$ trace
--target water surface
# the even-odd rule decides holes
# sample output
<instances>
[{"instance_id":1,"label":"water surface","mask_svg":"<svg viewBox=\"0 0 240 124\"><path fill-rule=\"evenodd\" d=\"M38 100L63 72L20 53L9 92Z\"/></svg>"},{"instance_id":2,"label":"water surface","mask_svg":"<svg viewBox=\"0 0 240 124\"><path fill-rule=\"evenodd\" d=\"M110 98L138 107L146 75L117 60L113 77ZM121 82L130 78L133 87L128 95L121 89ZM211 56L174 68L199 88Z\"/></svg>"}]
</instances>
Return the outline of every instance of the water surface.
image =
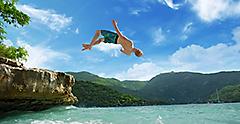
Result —
<instances>
[{"instance_id":1,"label":"water surface","mask_svg":"<svg viewBox=\"0 0 240 124\"><path fill-rule=\"evenodd\" d=\"M151 106L129 107L93 108L79 108L72 106L65 106L53 108L45 111L37 112L29 112L18 114L11 115L1 119L0 124L240 124L240 103L236 103L232 104L200 104L180 105L158 106Z\"/></svg>"}]
</instances>

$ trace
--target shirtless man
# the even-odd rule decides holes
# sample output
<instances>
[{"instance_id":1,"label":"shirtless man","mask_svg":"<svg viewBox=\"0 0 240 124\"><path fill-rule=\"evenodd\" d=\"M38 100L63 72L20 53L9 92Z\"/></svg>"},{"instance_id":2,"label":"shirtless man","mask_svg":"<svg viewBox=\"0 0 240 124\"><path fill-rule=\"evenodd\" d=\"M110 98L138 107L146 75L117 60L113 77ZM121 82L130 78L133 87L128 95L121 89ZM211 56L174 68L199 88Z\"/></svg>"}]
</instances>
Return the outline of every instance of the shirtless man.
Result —
<instances>
[{"instance_id":1,"label":"shirtless man","mask_svg":"<svg viewBox=\"0 0 240 124\"><path fill-rule=\"evenodd\" d=\"M94 37L93 38L90 44L82 44L83 48L82 50L91 50L92 46L96 45L102 42L107 43L120 44L122 47L121 52L127 55L131 55L132 52L134 52L137 57L141 57L143 55L142 51L138 49L133 46L133 42L130 40L125 36L121 33L117 25L117 22L114 20L112 20L113 25L116 32L117 33L105 30L97 30ZM99 38L99 37L101 35L105 38Z\"/></svg>"}]
</instances>

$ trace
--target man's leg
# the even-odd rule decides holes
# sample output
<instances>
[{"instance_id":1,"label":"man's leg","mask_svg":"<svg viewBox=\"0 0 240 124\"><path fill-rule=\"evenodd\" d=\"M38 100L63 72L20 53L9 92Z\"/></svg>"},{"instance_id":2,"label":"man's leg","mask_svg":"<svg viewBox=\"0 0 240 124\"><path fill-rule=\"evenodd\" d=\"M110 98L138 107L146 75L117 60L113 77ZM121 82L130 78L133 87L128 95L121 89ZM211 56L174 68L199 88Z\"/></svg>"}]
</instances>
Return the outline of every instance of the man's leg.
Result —
<instances>
[{"instance_id":1,"label":"man's leg","mask_svg":"<svg viewBox=\"0 0 240 124\"><path fill-rule=\"evenodd\" d=\"M92 39L92 40L90 44L82 44L83 47L85 47L81 50L85 50L89 49L90 50L93 45L99 44L100 43L99 40L97 40L98 38L101 34L101 30L96 30L96 32L93 38ZM100 39L100 41L101 41L101 40ZM98 42L99 42L99 43L98 43Z\"/></svg>"},{"instance_id":2,"label":"man's leg","mask_svg":"<svg viewBox=\"0 0 240 124\"><path fill-rule=\"evenodd\" d=\"M83 44L83 47L85 47L81 50L88 50L86 49L91 50L92 46L96 45L104 41L104 38L101 38L97 40L93 42L92 41L92 45L90 44Z\"/></svg>"},{"instance_id":3,"label":"man's leg","mask_svg":"<svg viewBox=\"0 0 240 124\"><path fill-rule=\"evenodd\" d=\"M104 41L104 38L99 38L97 41L93 42L92 46L99 44Z\"/></svg>"},{"instance_id":4,"label":"man's leg","mask_svg":"<svg viewBox=\"0 0 240 124\"><path fill-rule=\"evenodd\" d=\"M97 43L94 42L96 42L98 38L101 34L101 30L96 30L96 32L93 38L92 39L91 43L90 44L91 46Z\"/></svg>"}]
</instances>

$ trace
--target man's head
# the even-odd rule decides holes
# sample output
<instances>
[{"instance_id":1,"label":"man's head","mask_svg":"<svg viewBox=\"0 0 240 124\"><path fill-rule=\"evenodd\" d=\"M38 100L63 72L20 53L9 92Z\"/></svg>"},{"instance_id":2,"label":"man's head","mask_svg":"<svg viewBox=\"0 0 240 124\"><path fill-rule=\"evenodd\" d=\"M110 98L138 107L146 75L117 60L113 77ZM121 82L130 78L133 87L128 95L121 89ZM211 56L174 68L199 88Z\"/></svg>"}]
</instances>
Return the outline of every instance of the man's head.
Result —
<instances>
[{"instance_id":1,"label":"man's head","mask_svg":"<svg viewBox=\"0 0 240 124\"><path fill-rule=\"evenodd\" d=\"M136 48L133 48L133 51L137 57L141 57L143 54L143 53L140 49Z\"/></svg>"}]
</instances>

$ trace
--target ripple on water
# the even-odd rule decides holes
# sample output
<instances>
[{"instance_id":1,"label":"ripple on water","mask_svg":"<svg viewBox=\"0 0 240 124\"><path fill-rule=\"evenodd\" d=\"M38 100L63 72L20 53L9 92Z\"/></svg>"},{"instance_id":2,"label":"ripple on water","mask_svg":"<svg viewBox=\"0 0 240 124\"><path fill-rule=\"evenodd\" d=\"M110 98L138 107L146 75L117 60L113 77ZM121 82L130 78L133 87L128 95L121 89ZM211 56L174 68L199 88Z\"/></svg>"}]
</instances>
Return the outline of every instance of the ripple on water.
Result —
<instances>
[{"instance_id":1,"label":"ripple on water","mask_svg":"<svg viewBox=\"0 0 240 124\"><path fill-rule=\"evenodd\" d=\"M51 120L35 120L30 123L32 124L108 124L101 121L103 120L91 120L83 122L74 121L72 122L56 121L55 119L55 121ZM109 124L111 124L110 122Z\"/></svg>"}]
</instances>

